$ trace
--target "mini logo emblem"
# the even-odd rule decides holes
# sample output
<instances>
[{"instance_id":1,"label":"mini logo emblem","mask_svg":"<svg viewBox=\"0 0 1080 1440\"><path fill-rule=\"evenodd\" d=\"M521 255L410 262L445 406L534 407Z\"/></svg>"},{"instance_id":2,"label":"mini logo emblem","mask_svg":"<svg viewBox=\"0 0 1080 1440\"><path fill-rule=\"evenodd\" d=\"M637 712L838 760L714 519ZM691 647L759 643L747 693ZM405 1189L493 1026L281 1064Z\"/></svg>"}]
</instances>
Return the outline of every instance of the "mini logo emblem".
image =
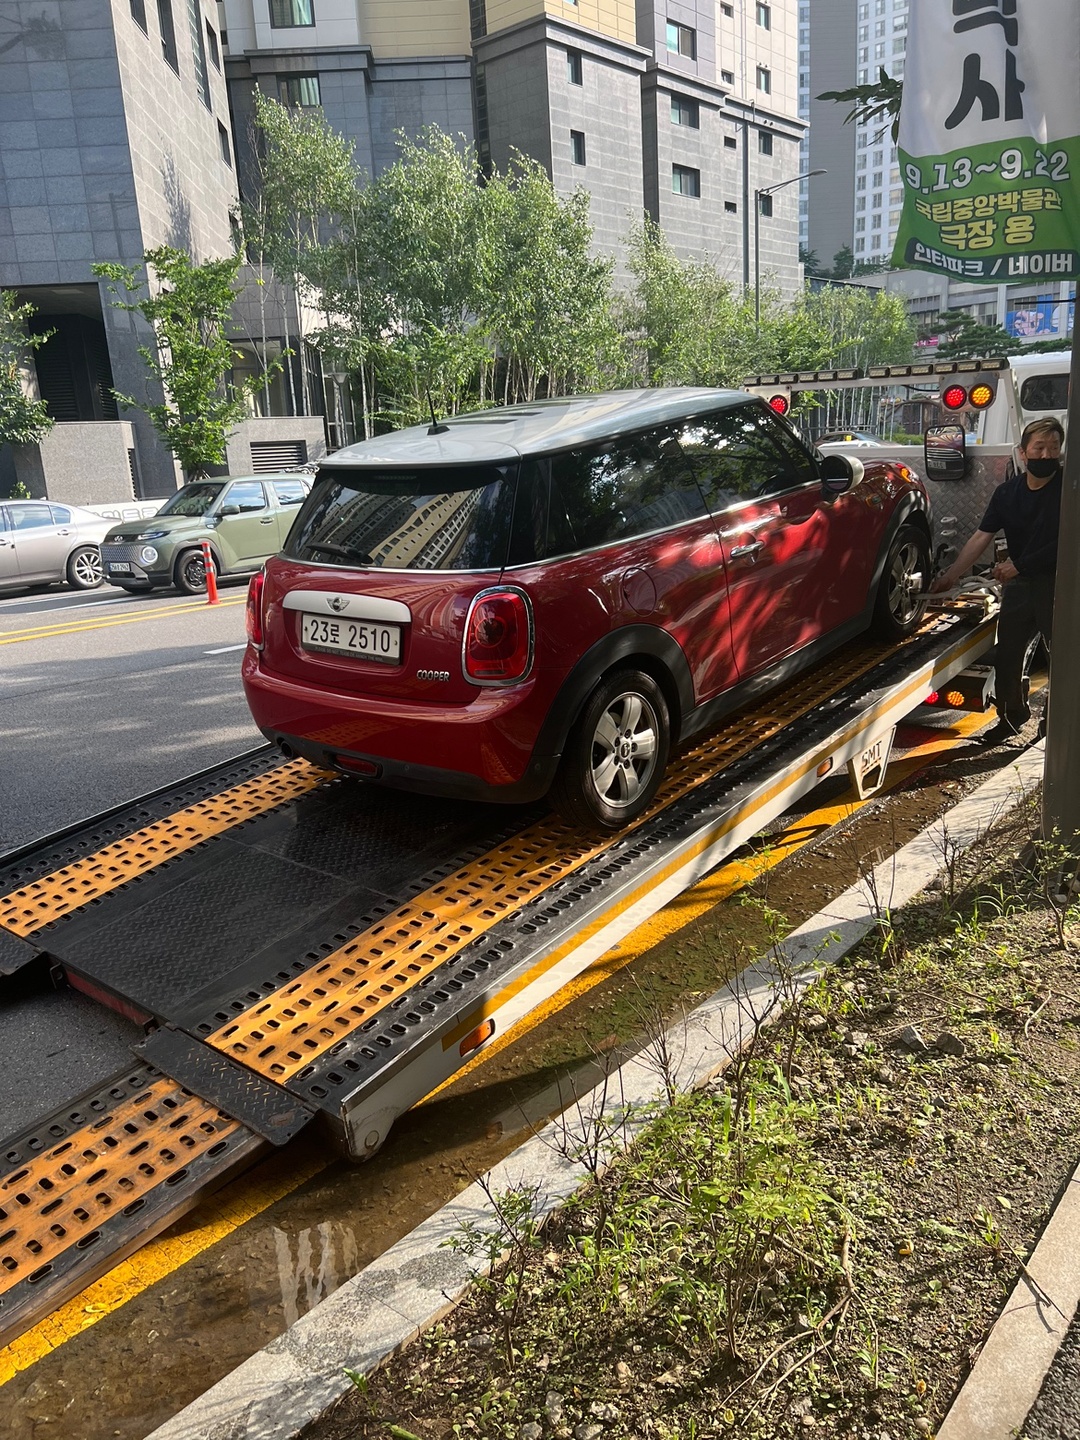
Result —
<instances>
[{"instance_id":1,"label":"mini logo emblem","mask_svg":"<svg viewBox=\"0 0 1080 1440\"><path fill-rule=\"evenodd\" d=\"M334 595L329 597L327 602L329 606L334 612L339 613L346 609L348 604L347 598L339 595Z\"/></svg>"}]
</instances>

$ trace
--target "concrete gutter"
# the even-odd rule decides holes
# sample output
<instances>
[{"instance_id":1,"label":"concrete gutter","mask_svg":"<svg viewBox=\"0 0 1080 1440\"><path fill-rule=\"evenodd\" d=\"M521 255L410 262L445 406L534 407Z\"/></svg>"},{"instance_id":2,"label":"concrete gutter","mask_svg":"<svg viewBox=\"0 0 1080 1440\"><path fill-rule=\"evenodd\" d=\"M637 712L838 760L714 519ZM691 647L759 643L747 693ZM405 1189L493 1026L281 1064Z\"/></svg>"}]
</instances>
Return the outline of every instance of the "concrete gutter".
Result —
<instances>
[{"instance_id":1,"label":"concrete gutter","mask_svg":"<svg viewBox=\"0 0 1080 1440\"><path fill-rule=\"evenodd\" d=\"M950 811L786 938L775 960L763 957L699 1006L657 1042L631 1058L488 1173L338 1289L293 1326L158 1429L147 1440L291 1440L351 1388L344 1368L368 1373L451 1310L483 1267L445 1246L467 1221L495 1232L499 1226L487 1196L518 1188L535 1191L535 1214L549 1214L588 1179L589 1170L579 1157L589 1146L609 1159L628 1145L668 1099L669 1091L692 1089L712 1079L751 1038L756 1028L817 977L823 966L841 958L871 930L884 909L894 911L921 892L952 855L971 846L1042 781L1044 749L1040 743L1019 754ZM941 1432L940 1440L990 1440L1001 1432L976 1429Z\"/></svg>"}]
</instances>

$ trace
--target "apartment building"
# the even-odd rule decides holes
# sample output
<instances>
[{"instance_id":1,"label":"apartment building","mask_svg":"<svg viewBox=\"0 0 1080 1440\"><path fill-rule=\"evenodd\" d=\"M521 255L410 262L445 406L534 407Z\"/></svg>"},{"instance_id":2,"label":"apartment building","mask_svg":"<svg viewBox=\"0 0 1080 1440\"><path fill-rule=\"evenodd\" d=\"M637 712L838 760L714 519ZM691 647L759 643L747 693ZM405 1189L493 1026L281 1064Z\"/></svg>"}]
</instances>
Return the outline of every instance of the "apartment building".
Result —
<instances>
[{"instance_id":1,"label":"apartment building","mask_svg":"<svg viewBox=\"0 0 1080 1440\"><path fill-rule=\"evenodd\" d=\"M644 209L663 226L676 250L687 258L707 255L737 283L750 283L753 194L795 176L804 124L798 117L796 84L797 0L441 0L220 0L226 37L225 59L241 157L246 149L253 86L290 104L320 106L331 126L353 139L359 164L373 176L394 160L394 133L434 123L475 143L482 162L503 168L516 148L542 162L561 193L588 191L598 248L614 256L623 275L627 232ZM790 293L800 283L796 238L798 200L795 191L762 199L761 275Z\"/></svg>"}]
</instances>

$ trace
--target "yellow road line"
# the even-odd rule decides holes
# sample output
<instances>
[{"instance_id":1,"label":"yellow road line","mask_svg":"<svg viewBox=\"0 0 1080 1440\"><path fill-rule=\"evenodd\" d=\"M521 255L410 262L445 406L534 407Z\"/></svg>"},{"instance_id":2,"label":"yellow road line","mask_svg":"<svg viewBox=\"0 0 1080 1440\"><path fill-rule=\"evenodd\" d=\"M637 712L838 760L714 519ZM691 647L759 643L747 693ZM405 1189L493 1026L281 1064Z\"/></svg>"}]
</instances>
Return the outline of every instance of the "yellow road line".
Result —
<instances>
[{"instance_id":1,"label":"yellow road line","mask_svg":"<svg viewBox=\"0 0 1080 1440\"><path fill-rule=\"evenodd\" d=\"M276 1154L194 1212L188 1227L153 1241L9 1345L0 1350L0 1386L102 1318L126 1304L318 1174L330 1163L327 1158L309 1155L297 1169L294 1148ZM680 931L864 805L849 792L834 803L818 808L772 839L767 850L750 858L728 862L659 911L557 994L521 1020L425 1098L426 1103L640 956ZM877 795L894 788L923 766L927 757L943 751L989 723L992 716L964 714L941 737L924 743L890 766L885 784Z\"/></svg>"},{"instance_id":2,"label":"yellow road line","mask_svg":"<svg viewBox=\"0 0 1080 1440\"><path fill-rule=\"evenodd\" d=\"M230 1234L323 1170L330 1162L327 1156L309 1155L297 1169L295 1153L290 1151L288 1161L282 1151L255 1168L248 1178L221 1191L199 1207L178 1226L152 1242L52 1313L49 1317L0 1350L0 1386L128 1302Z\"/></svg>"},{"instance_id":3,"label":"yellow road line","mask_svg":"<svg viewBox=\"0 0 1080 1440\"><path fill-rule=\"evenodd\" d=\"M206 609L208 602L183 604L114 619L98 619L56 624L18 631L0 632L0 645L5 645L40 639L44 639L129 624L187 614ZM219 602L218 608L227 608L246 604L246 596L240 599Z\"/></svg>"}]
</instances>

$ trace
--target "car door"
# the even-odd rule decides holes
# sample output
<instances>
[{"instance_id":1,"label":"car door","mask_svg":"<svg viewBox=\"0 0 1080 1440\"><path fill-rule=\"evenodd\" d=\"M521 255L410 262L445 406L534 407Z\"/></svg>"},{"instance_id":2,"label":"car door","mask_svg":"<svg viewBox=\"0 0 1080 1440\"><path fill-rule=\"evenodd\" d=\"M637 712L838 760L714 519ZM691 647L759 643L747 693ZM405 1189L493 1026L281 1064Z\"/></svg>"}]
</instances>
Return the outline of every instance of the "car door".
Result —
<instances>
[{"instance_id":1,"label":"car door","mask_svg":"<svg viewBox=\"0 0 1080 1440\"><path fill-rule=\"evenodd\" d=\"M717 521L726 570L734 657L741 678L757 673L815 638L818 606L813 595L823 560L818 533L807 527L822 496L813 456L777 440L775 419L763 404L731 406L683 425L679 441L693 463L698 480Z\"/></svg>"},{"instance_id":2,"label":"car door","mask_svg":"<svg viewBox=\"0 0 1080 1440\"><path fill-rule=\"evenodd\" d=\"M18 584L19 572L13 525L5 507L0 506L0 586L5 588Z\"/></svg>"},{"instance_id":3,"label":"car door","mask_svg":"<svg viewBox=\"0 0 1080 1440\"><path fill-rule=\"evenodd\" d=\"M49 505L43 502L16 502L8 502L7 509L11 521L20 583L34 583L62 579L74 529L71 525L57 525L54 521Z\"/></svg>"},{"instance_id":4,"label":"car door","mask_svg":"<svg viewBox=\"0 0 1080 1440\"><path fill-rule=\"evenodd\" d=\"M269 482L277 507L275 518L278 550L284 546L294 519L307 494L307 488L303 480L299 478L275 479Z\"/></svg>"},{"instance_id":5,"label":"car door","mask_svg":"<svg viewBox=\"0 0 1080 1440\"><path fill-rule=\"evenodd\" d=\"M215 532L226 570L256 570L267 557L279 549L277 522L275 512L270 506L263 482L252 479L234 481L225 491L218 503L217 510L219 519Z\"/></svg>"}]
</instances>

